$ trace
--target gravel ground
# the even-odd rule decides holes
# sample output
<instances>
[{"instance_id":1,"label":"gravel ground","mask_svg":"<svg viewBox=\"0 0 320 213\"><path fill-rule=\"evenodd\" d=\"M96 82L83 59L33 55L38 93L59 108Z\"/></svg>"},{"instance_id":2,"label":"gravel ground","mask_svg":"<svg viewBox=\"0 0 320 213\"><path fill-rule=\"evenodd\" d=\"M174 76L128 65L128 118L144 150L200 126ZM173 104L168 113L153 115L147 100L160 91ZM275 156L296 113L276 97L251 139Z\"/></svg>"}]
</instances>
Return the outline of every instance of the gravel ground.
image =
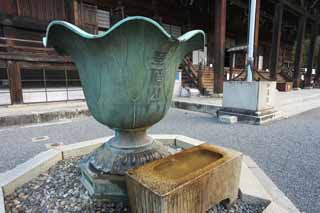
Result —
<instances>
[{"instance_id":1,"label":"gravel ground","mask_svg":"<svg viewBox=\"0 0 320 213\"><path fill-rule=\"evenodd\" d=\"M219 145L236 149L252 157L257 163L275 183L293 202L300 210L309 213L320 212L320 163L320 133L319 129L320 123L320 109L313 110L288 119L277 121L261 126L257 126L242 124L229 125L219 123L216 118L206 114L192 112L176 109L171 109L168 115L151 129L151 133L176 134L181 134L203 140ZM0 142L1 146L0 153L0 172L7 170L25 161L41 151L47 150L45 144L52 143L61 143L68 144L113 134L111 130L99 124L91 118L87 118L67 123L48 124L39 126L19 127L0 130ZM49 136L49 140L37 142L32 142L32 137Z\"/></svg>"},{"instance_id":2,"label":"gravel ground","mask_svg":"<svg viewBox=\"0 0 320 213\"><path fill-rule=\"evenodd\" d=\"M28 213L47 212L57 213L64 212L105 212L122 213L129 212L127 204L122 202L114 203L99 203L91 199L88 195L88 193L81 183L80 180L79 158L75 158L73 159L61 161L53 167L46 173L44 173L30 182L20 187L12 194L5 197L5 205L7 213L13 213L24 212ZM239 200L227 209L225 206L221 204L214 207L207 212L209 213L262 213L268 204L261 200L253 202L243 201Z\"/></svg>"},{"instance_id":3,"label":"gravel ground","mask_svg":"<svg viewBox=\"0 0 320 213\"><path fill-rule=\"evenodd\" d=\"M112 212L117 213L128 212L128 208L125 204L120 202L116 203L97 203L89 197L88 193L80 181L81 174L79 167L79 158L69 160L61 161L49 170L48 173L44 173L30 182L18 188L15 193L5 197L5 205L6 211L14 213L23 212L29 213L46 212L58 213L63 212Z\"/></svg>"}]
</instances>

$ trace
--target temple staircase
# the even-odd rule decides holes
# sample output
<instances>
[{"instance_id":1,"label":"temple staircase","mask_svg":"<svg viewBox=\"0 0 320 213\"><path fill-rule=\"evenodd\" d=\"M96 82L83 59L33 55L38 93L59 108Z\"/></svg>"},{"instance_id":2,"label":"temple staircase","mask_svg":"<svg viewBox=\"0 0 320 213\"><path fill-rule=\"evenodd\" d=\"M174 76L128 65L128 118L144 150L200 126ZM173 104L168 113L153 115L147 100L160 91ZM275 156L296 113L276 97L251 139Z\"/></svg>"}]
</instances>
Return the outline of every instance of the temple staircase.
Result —
<instances>
[{"instance_id":1,"label":"temple staircase","mask_svg":"<svg viewBox=\"0 0 320 213\"><path fill-rule=\"evenodd\" d=\"M191 58L187 57L183 60L182 67L182 86L185 87L195 88L199 89L200 93L203 95L209 96L213 95L213 90L214 78L213 69L208 67L209 66L196 65L192 64L192 62Z\"/></svg>"}]
</instances>

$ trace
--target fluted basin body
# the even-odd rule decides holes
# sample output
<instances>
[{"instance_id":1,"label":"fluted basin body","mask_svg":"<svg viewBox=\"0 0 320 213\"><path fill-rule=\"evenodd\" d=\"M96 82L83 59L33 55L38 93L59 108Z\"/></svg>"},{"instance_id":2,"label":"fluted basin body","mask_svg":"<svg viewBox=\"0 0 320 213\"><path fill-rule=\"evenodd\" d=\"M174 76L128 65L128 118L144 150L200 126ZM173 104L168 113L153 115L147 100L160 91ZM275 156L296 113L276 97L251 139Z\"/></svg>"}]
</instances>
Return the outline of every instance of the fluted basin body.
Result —
<instances>
[{"instance_id":1,"label":"fluted basin body","mask_svg":"<svg viewBox=\"0 0 320 213\"><path fill-rule=\"evenodd\" d=\"M146 134L146 129L162 119L170 107L176 71L184 56L193 50L200 49L204 47L204 32L200 30L191 31L177 38L172 37L157 22L145 17L136 16L127 18L117 23L106 32L99 35L88 34L77 27L64 21L54 21L49 24L44 42L45 46L54 47L58 53L71 56L79 72L81 82L89 109L94 118L101 123L115 130L115 136L84 161L81 167L83 176L82 181L91 194L104 198L119 196L126 197L126 192L123 176L128 169L144 164L149 161L161 158L169 154L165 148Z\"/></svg>"},{"instance_id":2,"label":"fluted basin body","mask_svg":"<svg viewBox=\"0 0 320 213\"><path fill-rule=\"evenodd\" d=\"M176 39L168 34L161 26L152 20L144 17L130 17L119 22L106 32L99 35L91 35L68 23L60 21L53 21L48 27L47 36L44 42L46 46L53 46L59 53L70 55L75 63L79 72L87 103L91 112L95 119L113 129L136 129L149 127L163 118L170 105L175 77L175 73L184 56L192 50L203 48L203 32L198 30L190 32Z\"/></svg>"}]
</instances>

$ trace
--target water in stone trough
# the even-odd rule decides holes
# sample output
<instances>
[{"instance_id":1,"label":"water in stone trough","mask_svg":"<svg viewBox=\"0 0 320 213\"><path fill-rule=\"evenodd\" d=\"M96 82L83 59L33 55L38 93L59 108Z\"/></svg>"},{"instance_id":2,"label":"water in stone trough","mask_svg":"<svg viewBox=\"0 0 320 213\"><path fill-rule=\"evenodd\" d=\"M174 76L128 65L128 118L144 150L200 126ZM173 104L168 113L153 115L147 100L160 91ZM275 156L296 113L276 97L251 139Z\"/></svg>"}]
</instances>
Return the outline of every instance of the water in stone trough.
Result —
<instances>
[{"instance_id":1,"label":"water in stone trough","mask_svg":"<svg viewBox=\"0 0 320 213\"><path fill-rule=\"evenodd\" d=\"M50 213L67 212L130 212L127 203L117 202L119 203L100 203L96 202L90 198L87 191L82 185L80 181L81 173L80 175L79 162L80 158L74 158L72 159L64 160L59 162L46 173L41 174L40 176L18 188L14 193L5 197L5 204L6 212L22 212L31 213L46 212ZM222 213L226 212L235 213L261 213L268 203L262 202L244 202L239 199L237 202L227 209L224 205L218 205L207 211L210 213Z\"/></svg>"}]
</instances>

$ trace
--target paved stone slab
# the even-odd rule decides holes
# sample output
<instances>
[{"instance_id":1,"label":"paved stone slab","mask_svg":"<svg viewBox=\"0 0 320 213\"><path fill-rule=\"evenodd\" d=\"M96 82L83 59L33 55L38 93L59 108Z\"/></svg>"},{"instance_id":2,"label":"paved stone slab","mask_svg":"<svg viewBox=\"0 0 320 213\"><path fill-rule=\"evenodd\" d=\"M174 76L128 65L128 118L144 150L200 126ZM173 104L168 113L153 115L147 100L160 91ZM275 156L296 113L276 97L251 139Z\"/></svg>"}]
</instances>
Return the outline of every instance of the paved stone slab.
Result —
<instances>
[{"instance_id":1,"label":"paved stone slab","mask_svg":"<svg viewBox=\"0 0 320 213\"><path fill-rule=\"evenodd\" d=\"M220 122L228 124L233 124L238 122L238 118L236 116L224 115L220 115L222 116L218 116L220 117L218 118Z\"/></svg>"},{"instance_id":2,"label":"paved stone slab","mask_svg":"<svg viewBox=\"0 0 320 213\"><path fill-rule=\"evenodd\" d=\"M17 166L13 169L6 172L0 175L0 187L2 187L4 195L11 194L17 187L22 185L27 182L36 177L43 172L47 171L51 166L55 164L62 159L62 152L57 150L48 150L37 155L26 162Z\"/></svg>"}]
</instances>

